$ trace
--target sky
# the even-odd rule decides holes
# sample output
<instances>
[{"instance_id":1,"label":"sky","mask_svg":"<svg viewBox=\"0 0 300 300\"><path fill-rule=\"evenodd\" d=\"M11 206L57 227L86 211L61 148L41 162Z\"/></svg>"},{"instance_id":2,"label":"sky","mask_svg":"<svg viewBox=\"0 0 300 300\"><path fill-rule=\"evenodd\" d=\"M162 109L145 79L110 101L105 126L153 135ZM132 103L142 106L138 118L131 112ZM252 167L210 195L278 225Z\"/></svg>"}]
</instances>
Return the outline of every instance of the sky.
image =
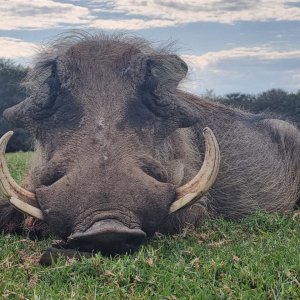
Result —
<instances>
[{"instance_id":1,"label":"sky","mask_svg":"<svg viewBox=\"0 0 300 300\"><path fill-rule=\"evenodd\" d=\"M300 90L300 1L295 0L149 0L48 0L0 0L0 57L11 59L19 63L31 66L32 57L42 48L59 34L75 29L81 29L93 32L99 30L128 32L145 38L153 42L154 46L163 43L176 42L177 53L188 63L189 71L187 79L181 87L193 93L204 94L211 90L218 95L236 92L256 94L272 88L281 88L292 93Z\"/></svg>"}]
</instances>

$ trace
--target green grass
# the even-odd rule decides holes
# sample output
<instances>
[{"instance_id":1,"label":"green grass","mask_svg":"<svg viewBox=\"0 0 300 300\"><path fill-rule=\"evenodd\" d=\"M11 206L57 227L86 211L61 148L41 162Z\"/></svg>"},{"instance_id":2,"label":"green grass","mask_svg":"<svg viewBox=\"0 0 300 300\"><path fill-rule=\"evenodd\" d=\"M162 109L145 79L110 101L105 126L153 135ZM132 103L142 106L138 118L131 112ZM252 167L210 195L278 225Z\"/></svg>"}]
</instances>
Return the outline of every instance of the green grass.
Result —
<instances>
[{"instance_id":1,"label":"green grass","mask_svg":"<svg viewBox=\"0 0 300 300\"><path fill-rule=\"evenodd\" d=\"M0 299L300 299L300 216L291 214L285 215L269 215L258 213L239 222L219 220L207 222L199 230L172 237L157 236L136 254L109 258L98 255L90 259L84 258L80 261L72 259L60 258L58 262L49 267L38 265L38 259L51 240L32 241L27 238L9 235L0 235ZM14 175L21 179L26 167L25 161L29 158L29 154L16 154L8 157Z\"/></svg>"},{"instance_id":2,"label":"green grass","mask_svg":"<svg viewBox=\"0 0 300 300\"><path fill-rule=\"evenodd\" d=\"M26 152L18 152L16 153L10 153L6 154L6 158L11 175L13 176L16 181L20 184L23 180L26 173L28 171L30 162L32 157L32 153L30 152L24 153Z\"/></svg>"}]
</instances>

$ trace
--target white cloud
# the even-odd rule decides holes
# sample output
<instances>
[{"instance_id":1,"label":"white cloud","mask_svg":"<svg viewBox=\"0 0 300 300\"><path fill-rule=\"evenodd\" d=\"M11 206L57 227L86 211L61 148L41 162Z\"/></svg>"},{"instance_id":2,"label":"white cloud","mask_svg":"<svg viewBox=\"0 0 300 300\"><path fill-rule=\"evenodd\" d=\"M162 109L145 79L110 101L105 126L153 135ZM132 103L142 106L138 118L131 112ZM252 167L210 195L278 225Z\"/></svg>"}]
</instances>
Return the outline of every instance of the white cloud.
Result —
<instances>
[{"instance_id":1,"label":"white cloud","mask_svg":"<svg viewBox=\"0 0 300 300\"><path fill-rule=\"evenodd\" d=\"M159 26L158 20L170 21L164 25L181 24L196 22L208 22L231 23L242 21L250 21L289 20L291 21L300 20L300 7L291 4L298 2L294 0L289 1L275 0L187 0L146 0L148 1L126 0L100 1L90 1L99 5L101 11L123 13L129 16L144 18L151 18L155 20ZM101 20L97 20L97 24L101 24ZM148 28L149 23L145 22L146 27ZM105 8L105 2L108 7ZM126 24L123 23L126 29Z\"/></svg>"},{"instance_id":2,"label":"white cloud","mask_svg":"<svg viewBox=\"0 0 300 300\"><path fill-rule=\"evenodd\" d=\"M253 47L249 48L243 47L237 47L232 49L213 52L208 52L202 55L183 55L183 57L188 63L192 68L195 68L201 71L207 68L208 66L215 65L221 61L226 59L243 58L241 57L250 58L254 58L262 60L272 60L285 59L300 58L300 51L278 51L265 47Z\"/></svg>"},{"instance_id":3,"label":"white cloud","mask_svg":"<svg viewBox=\"0 0 300 300\"><path fill-rule=\"evenodd\" d=\"M33 43L23 41L23 40L11 38L9 37L0 37L0 57L3 58L8 58L12 59L25 58L31 57L35 54L36 54L39 48L39 46Z\"/></svg>"},{"instance_id":4,"label":"white cloud","mask_svg":"<svg viewBox=\"0 0 300 300\"><path fill-rule=\"evenodd\" d=\"M89 8L78 6L71 4L62 3L50 0L33 0L29 1L17 0L10 0L8 1L1 1L0 6L0 30L25 29L38 29L49 28L63 24L72 25L78 25L76 24L86 25L91 21L92 17L89 13Z\"/></svg>"},{"instance_id":5,"label":"white cloud","mask_svg":"<svg viewBox=\"0 0 300 300\"><path fill-rule=\"evenodd\" d=\"M279 87L294 91L300 88L300 76L298 70L290 70L289 66L284 67L284 63L275 68L273 64L265 64L262 68L262 64L266 62L274 62L275 64L284 60L291 59L300 60L300 51L278 51L266 46L260 47L238 47L227 50L212 52L208 52L201 55L182 55L182 58L188 63L189 69L189 80L183 83L182 87L190 92L205 93L205 89L212 89L221 94L237 91L237 85L242 92L255 92L264 90L270 88ZM228 59L231 63L220 64ZM249 66L251 69L249 72Z\"/></svg>"},{"instance_id":6,"label":"white cloud","mask_svg":"<svg viewBox=\"0 0 300 300\"><path fill-rule=\"evenodd\" d=\"M103 20L96 20L92 22L92 26L96 28L103 29L122 30L120 29L132 30L136 30L148 28L163 27L167 27L176 25L176 23L170 20L159 20L155 19L151 20L135 19L125 19L111 20L107 19Z\"/></svg>"},{"instance_id":7,"label":"white cloud","mask_svg":"<svg viewBox=\"0 0 300 300\"><path fill-rule=\"evenodd\" d=\"M300 21L300 8L297 4L297 0L284 1L280 0L161 0L88 0L84 2L78 1L72 1L72 3L64 3L52 0L33 0L29 1L17 0L2 1L0 3L0 29L4 30L21 29L32 29L51 28L61 26L93 27L107 29L123 29L134 30L146 28L162 27L166 27L196 22L214 22L231 24L240 21L268 21L272 20L283 21Z\"/></svg>"}]
</instances>

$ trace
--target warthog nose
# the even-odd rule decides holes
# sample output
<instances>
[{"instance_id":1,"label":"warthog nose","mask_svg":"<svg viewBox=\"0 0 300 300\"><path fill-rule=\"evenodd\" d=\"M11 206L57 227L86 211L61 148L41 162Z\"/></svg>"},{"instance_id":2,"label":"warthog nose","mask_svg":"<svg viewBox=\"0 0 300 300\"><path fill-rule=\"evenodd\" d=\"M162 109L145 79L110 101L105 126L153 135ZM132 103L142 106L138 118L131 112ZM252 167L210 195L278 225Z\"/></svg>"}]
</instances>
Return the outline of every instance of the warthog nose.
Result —
<instances>
[{"instance_id":1,"label":"warthog nose","mask_svg":"<svg viewBox=\"0 0 300 300\"><path fill-rule=\"evenodd\" d=\"M146 237L146 233L139 228L129 228L120 222L116 220L102 220L93 224L89 229L84 232L76 232L68 237L67 243L77 248L81 251L102 251L100 252L107 255L111 254L115 254L132 253L138 250L139 246L145 241Z\"/></svg>"}]
</instances>

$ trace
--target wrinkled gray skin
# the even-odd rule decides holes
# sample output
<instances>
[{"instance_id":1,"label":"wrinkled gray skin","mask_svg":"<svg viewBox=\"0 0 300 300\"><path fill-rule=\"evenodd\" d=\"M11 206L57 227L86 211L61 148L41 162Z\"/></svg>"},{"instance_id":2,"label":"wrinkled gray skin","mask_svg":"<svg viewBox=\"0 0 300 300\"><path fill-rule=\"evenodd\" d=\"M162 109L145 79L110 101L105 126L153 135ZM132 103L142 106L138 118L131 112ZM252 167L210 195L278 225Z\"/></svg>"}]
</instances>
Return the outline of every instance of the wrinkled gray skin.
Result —
<instances>
[{"instance_id":1,"label":"wrinkled gray skin","mask_svg":"<svg viewBox=\"0 0 300 300\"><path fill-rule=\"evenodd\" d=\"M178 85L187 73L187 65L177 56L165 49L155 50L145 40L124 36L90 35L84 33L58 40L41 53L25 84L31 93L26 100L4 112L4 117L16 125L27 128L37 141L36 157L28 179L30 188L36 195L50 230L72 244L88 249L98 249L109 253L133 251L149 236L158 230L164 233L176 233L186 226L198 226L205 218L220 217L234 219L242 217L260 209L267 211L289 211L295 208L299 199L300 175L300 132L291 124L262 115L254 115L207 101L178 89ZM208 125L216 135L221 150L221 165L217 181L207 195L191 206L169 216L168 210L175 197L175 189L190 180L200 169L204 151L202 131ZM0 223L3 228L9 229L22 222L22 216L6 204L0 204Z\"/></svg>"}]
</instances>

